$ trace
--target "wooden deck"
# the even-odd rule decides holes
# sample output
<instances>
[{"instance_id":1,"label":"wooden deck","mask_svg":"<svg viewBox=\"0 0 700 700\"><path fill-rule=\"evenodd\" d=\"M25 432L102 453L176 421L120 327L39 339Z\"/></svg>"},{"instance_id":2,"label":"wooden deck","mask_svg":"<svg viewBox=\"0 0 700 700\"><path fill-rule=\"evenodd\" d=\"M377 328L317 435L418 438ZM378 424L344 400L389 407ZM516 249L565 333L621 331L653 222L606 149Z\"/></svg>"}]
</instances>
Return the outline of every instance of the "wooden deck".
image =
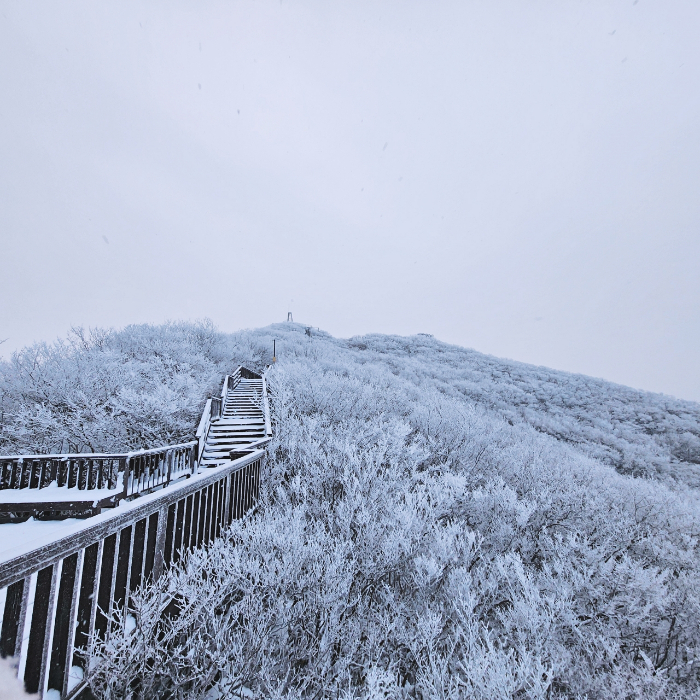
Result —
<instances>
[{"instance_id":1,"label":"wooden deck","mask_svg":"<svg viewBox=\"0 0 700 700\"><path fill-rule=\"evenodd\" d=\"M28 692L68 700L91 697L83 679L84 657L81 653L91 635L108 636L112 610L128 611L132 594L143 582L155 578L192 548L206 545L220 535L233 519L243 517L257 502L266 447L272 435L265 377L241 367L225 378L221 395L207 401L195 438L191 443L116 455L43 455L0 457L0 517L10 514L22 517L36 515L45 519L0 524L0 655L16 657L19 676Z\"/></svg>"}]
</instances>

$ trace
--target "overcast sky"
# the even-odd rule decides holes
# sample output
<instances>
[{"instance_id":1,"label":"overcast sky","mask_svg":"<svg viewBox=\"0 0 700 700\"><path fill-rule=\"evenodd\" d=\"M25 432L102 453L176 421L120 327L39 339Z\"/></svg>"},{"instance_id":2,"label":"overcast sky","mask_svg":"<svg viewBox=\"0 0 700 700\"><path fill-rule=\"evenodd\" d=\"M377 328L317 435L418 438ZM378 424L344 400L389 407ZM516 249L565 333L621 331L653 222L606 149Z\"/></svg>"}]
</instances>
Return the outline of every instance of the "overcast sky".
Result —
<instances>
[{"instance_id":1,"label":"overcast sky","mask_svg":"<svg viewBox=\"0 0 700 700\"><path fill-rule=\"evenodd\" d=\"M210 317L223 331L262 326L294 314L294 319L344 337L367 332L422 333L495 355L582 373L700 401L700 3L696 0L317 0L266 0L107 2L0 0L0 337L4 356L23 344L64 335L71 325L118 327L131 323Z\"/></svg>"}]
</instances>

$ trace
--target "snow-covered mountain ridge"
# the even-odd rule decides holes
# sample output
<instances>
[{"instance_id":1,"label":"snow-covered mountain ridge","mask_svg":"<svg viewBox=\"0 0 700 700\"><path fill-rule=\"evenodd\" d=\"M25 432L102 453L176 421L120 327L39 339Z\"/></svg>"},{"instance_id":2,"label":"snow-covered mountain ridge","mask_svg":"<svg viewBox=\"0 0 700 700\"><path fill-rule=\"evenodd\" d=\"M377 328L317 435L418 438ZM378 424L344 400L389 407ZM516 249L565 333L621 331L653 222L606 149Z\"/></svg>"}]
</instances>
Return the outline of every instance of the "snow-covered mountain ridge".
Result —
<instances>
[{"instance_id":1,"label":"snow-covered mountain ridge","mask_svg":"<svg viewBox=\"0 0 700 700\"><path fill-rule=\"evenodd\" d=\"M654 393L642 391L594 378L497 358L419 335L410 338L371 335L350 339L349 348L366 353L374 361L384 363L400 375L429 383L448 395L462 398L496 412L512 422L525 422L540 431L573 445L585 453L615 467L621 473L680 482L696 487L700 486L700 404Z\"/></svg>"},{"instance_id":2,"label":"snow-covered mountain ridge","mask_svg":"<svg viewBox=\"0 0 700 700\"><path fill-rule=\"evenodd\" d=\"M672 477L673 456L656 434L668 435L662 405L682 408L692 434L695 406L593 380L490 358L425 337L368 336L343 341L302 325L282 324L221 337L236 362L257 369L269 363L275 338L278 359L268 373L275 429L264 474L260 506L255 516L235 522L227 536L170 572L137 606L141 635L111 636L108 646L96 649L89 671L97 696L104 698L149 698L178 693L183 698L246 696L254 698L530 698L534 699L689 698L700 693L700 493ZM597 444L591 425L605 437L604 448L652 453L642 479L625 474L591 455ZM181 615L164 621L160 613L163 597L176 597ZM658 455L668 455L668 473L653 466ZM638 417L649 414L652 429L638 430ZM541 425L548 416L555 427L543 434Z\"/></svg>"},{"instance_id":3,"label":"snow-covered mountain ridge","mask_svg":"<svg viewBox=\"0 0 700 700\"><path fill-rule=\"evenodd\" d=\"M275 428L264 471L260 506L209 548L195 551L135 601L132 621L94 650L88 677L97 698L358 698L530 698L535 699L688 698L700 695L700 494L694 486L698 405L594 380L493 358L422 336L406 338L374 335L343 340L295 323L230 334L219 333L208 324L170 324L74 335L68 342L30 348L0 367L3 408L2 445L34 450L55 440L88 441L98 449L126 440L145 446L192 430L202 404L227 371L239 364L260 370L270 365L274 339L278 358L267 373ZM163 619L162 600L175 599L180 614Z\"/></svg>"}]
</instances>

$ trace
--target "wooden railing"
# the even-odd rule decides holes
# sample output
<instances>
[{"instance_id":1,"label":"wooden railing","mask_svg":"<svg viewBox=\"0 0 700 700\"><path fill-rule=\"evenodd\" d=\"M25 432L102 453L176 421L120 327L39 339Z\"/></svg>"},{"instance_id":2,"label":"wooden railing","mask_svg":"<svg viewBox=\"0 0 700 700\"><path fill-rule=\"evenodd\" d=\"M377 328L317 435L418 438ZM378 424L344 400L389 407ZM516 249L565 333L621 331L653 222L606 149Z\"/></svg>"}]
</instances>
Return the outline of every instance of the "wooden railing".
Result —
<instances>
[{"instance_id":1,"label":"wooden railing","mask_svg":"<svg viewBox=\"0 0 700 700\"><path fill-rule=\"evenodd\" d=\"M223 382L222 389L220 397L214 397L207 399L195 436L198 443L198 455L202 455L210 427L212 421L222 416L228 395L228 392L236 388L241 379L242 371L251 373L240 366L230 375L226 375Z\"/></svg>"},{"instance_id":2,"label":"wooden railing","mask_svg":"<svg viewBox=\"0 0 700 700\"><path fill-rule=\"evenodd\" d=\"M62 454L58 455L0 456L0 490L9 489L44 488L55 482L58 487L76 488L82 490L107 488L116 490L119 473L124 473L127 454Z\"/></svg>"},{"instance_id":3,"label":"wooden railing","mask_svg":"<svg viewBox=\"0 0 700 700\"><path fill-rule=\"evenodd\" d=\"M131 453L127 456L124 481L124 498L138 494L142 494L166 485L173 481L196 473L197 465L197 441L192 441L187 443Z\"/></svg>"},{"instance_id":4,"label":"wooden railing","mask_svg":"<svg viewBox=\"0 0 700 700\"><path fill-rule=\"evenodd\" d=\"M92 454L2 457L0 463L0 517L7 519L27 518L32 515L58 517L95 515L104 507L113 507L123 500L161 488L183 477L193 475L197 469L197 440L182 444L122 454ZM53 484L58 488L47 488Z\"/></svg>"},{"instance_id":5,"label":"wooden railing","mask_svg":"<svg viewBox=\"0 0 700 700\"><path fill-rule=\"evenodd\" d=\"M73 514L94 515L88 520L62 522L60 529L37 530L37 538L0 555L0 655L18 658L18 674L28 692L46 697L49 690L63 700L91 697L84 680L85 651L92 634L104 639L110 634L110 620L115 609L129 615L131 595L141 584L154 580L191 549L212 542L233 519L242 517L258 500L263 449L271 438L267 385L262 377L266 437L251 442L231 452L229 461L196 473L212 420L222 414L228 395L241 380L261 377L241 366L224 380L221 396L207 400L194 442L122 454L37 455L0 457L0 513L64 516ZM119 504L120 508L101 509Z\"/></svg>"},{"instance_id":6,"label":"wooden railing","mask_svg":"<svg viewBox=\"0 0 700 700\"><path fill-rule=\"evenodd\" d=\"M109 621L116 608L129 614L131 594L143 583L154 579L193 548L212 542L233 519L241 517L252 508L258 499L263 451L257 450L251 454L130 502L122 503L121 507L73 525L60 537L15 554L0 564L0 655L19 657L18 675L28 692L46 696L48 690L57 691L62 699L76 698L87 689L83 678L86 660L83 652L91 635L99 635L103 640L110 633Z\"/></svg>"},{"instance_id":7,"label":"wooden railing","mask_svg":"<svg viewBox=\"0 0 700 700\"><path fill-rule=\"evenodd\" d=\"M265 430L266 436L270 437L272 434L271 423L270 418L269 403L266 378L263 374L262 380L263 392L263 409L265 420Z\"/></svg>"}]
</instances>

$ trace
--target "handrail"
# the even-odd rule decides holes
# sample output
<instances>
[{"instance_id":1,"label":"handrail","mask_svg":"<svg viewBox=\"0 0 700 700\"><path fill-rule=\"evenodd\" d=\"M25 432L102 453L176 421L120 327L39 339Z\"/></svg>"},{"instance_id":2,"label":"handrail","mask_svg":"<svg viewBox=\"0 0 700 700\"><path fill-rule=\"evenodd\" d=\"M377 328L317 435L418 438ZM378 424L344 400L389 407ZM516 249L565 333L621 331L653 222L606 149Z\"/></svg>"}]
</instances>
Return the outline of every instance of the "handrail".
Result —
<instances>
[{"instance_id":1,"label":"handrail","mask_svg":"<svg viewBox=\"0 0 700 700\"><path fill-rule=\"evenodd\" d=\"M49 459L63 459L61 460L84 458L88 457L95 458L116 458L125 457L127 453L59 453L55 454L43 454L21 455L0 455L0 461L11 460L26 460Z\"/></svg>"},{"instance_id":2,"label":"handrail","mask_svg":"<svg viewBox=\"0 0 700 700\"><path fill-rule=\"evenodd\" d=\"M205 405L201 419L197 430L195 436L198 441L198 461L201 461L211 421L211 399L208 399Z\"/></svg>"},{"instance_id":3,"label":"handrail","mask_svg":"<svg viewBox=\"0 0 700 700\"><path fill-rule=\"evenodd\" d=\"M24 547L18 547L15 555L0 562L0 588L28 575L37 568L46 566L60 558L64 558L85 546L85 542L98 539L116 531L126 523L141 518L145 513L157 511L161 506L183 498L220 478L222 473L229 473L240 469L264 455L262 450L257 450L251 453L215 470L207 470L180 484L171 484L167 489L151 493L123 505L117 509L110 510L88 519L79 521L62 537L36 547L30 542L30 551L23 551Z\"/></svg>"},{"instance_id":4,"label":"handrail","mask_svg":"<svg viewBox=\"0 0 700 700\"><path fill-rule=\"evenodd\" d=\"M225 376L220 397L212 397L207 399L195 436L198 442L197 461L201 461L212 420L223 416L224 411L229 392L234 390L241 380L242 366L238 366L232 374Z\"/></svg>"},{"instance_id":5,"label":"handrail","mask_svg":"<svg viewBox=\"0 0 700 700\"><path fill-rule=\"evenodd\" d=\"M267 390L267 386L266 377L263 373L262 383L263 389L263 401L265 421L265 426L266 436L271 436L272 434L270 418L269 403Z\"/></svg>"},{"instance_id":6,"label":"handrail","mask_svg":"<svg viewBox=\"0 0 700 700\"><path fill-rule=\"evenodd\" d=\"M47 533L6 553L0 564L0 605L3 622L0 634L1 655L18 657L18 676L24 683L26 691L46 698L49 689L65 700L80 697L85 689L83 652L94 635L104 639L109 633L113 612L129 613L133 594L145 582L157 578L164 569L180 559L191 549L210 543L235 519L242 517L254 507L259 495L263 450L258 451L139 499L80 523L66 526L58 537Z\"/></svg>"},{"instance_id":7,"label":"handrail","mask_svg":"<svg viewBox=\"0 0 700 700\"><path fill-rule=\"evenodd\" d=\"M0 491L0 512L58 517L92 514L89 520L66 520L46 529L29 530L30 538L0 552L0 656L18 656L18 677L24 681L26 691L45 697L50 689L64 700L77 700L86 688L82 650L94 635L106 639L114 610L131 611L133 593L143 582L157 578L165 568L180 559L190 550L213 541L233 519L243 517L258 502L265 446L272 440L266 382L262 376L265 437L235 444L225 460L206 464L211 468L198 471L216 407L221 414L230 393L243 378L262 378L241 366L225 378L220 397L207 400L194 440L175 445L111 454L20 455L0 458L0 489L5 482L14 491ZM259 406L259 385L255 385L255 404ZM60 488L40 491L51 483Z\"/></svg>"},{"instance_id":8,"label":"handrail","mask_svg":"<svg viewBox=\"0 0 700 700\"><path fill-rule=\"evenodd\" d=\"M46 488L54 482L60 488L75 488L88 494L92 491L105 489L115 492L119 487L118 474L126 474L123 480L124 498L139 492L132 489L134 473L142 477L148 472L147 479L150 488L169 482L173 474L171 456L177 456L176 473L180 476L186 471L193 473L195 462L190 454L197 441L121 453L84 453L60 455L42 455L0 456L0 491L17 490L31 492ZM145 458L168 454L168 473L165 479L161 473L157 478L153 469L154 461ZM186 451L189 467L185 467L182 458Z\"/></svg>"},{"instance_id":9,"label":"handrail","mask_svg":"<svg viewBox=\"0 0 700 700\"><path fill-rule=\"evenodd\" d=\"M196 452L194 448L198 445L197 440L177 445L130 453L126 460L123 498L145 493L167 485L171 482L184 476L190 476L196 473L197 465Z\"/></svg>"},{"instance_id":10,"label":"handrail","mask_svg":"<svg viewBox=\"0 0 700 700\"><path fill-rule=\"evenodd\" d=\"M211 405L211 398L207 399L195 436L198 438L207 431L207 424L210 418L211 412L210 403Z\"/></svg>"},{"instance_id":11,"label":"handrail","mask_svg":"<svg viewBox=\"0 0 700 700\"><path fill-rule=\"evenodd\" d=\"M196 440L188 441L188 442L165 446L134 451L119 456L124 456L128 458L137 456L154 454L167 449L175 449L189 447L196 444Z\"/></svg>"}]
</instances>

